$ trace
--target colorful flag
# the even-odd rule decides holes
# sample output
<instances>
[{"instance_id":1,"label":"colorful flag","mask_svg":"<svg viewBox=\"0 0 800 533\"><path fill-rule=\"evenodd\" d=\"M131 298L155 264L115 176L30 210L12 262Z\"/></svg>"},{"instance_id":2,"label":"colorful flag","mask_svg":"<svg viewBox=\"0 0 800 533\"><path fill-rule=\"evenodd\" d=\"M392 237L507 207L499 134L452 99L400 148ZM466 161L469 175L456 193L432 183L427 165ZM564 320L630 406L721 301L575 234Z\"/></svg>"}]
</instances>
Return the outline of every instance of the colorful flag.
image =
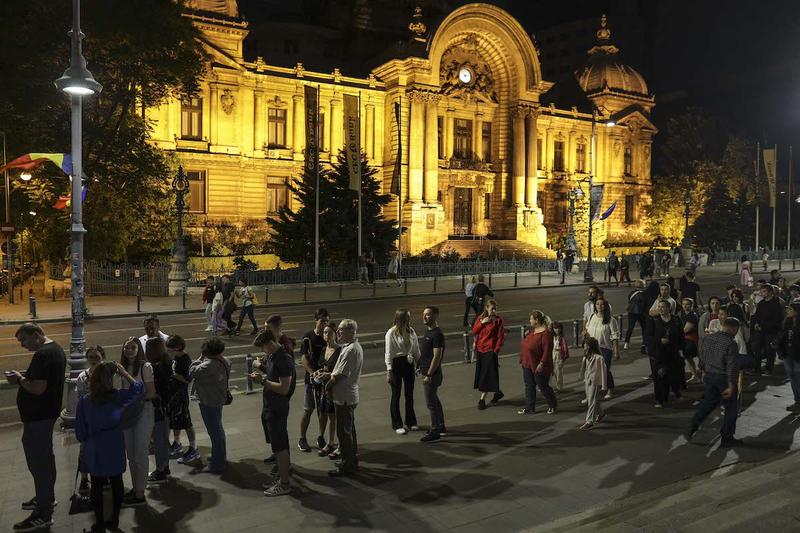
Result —
<instances>
[{"instance_id":1,"label":"colorful flag","mask_svg":"<svg viewBox=\"0 0 800 533\"><path fill-rule=\"evenodd\" d=\"M54 209L63 210L71 205L71 194L66 194L64 195L60 195L56 203L52 206ZM88 190L88 187L82 185L81 203L85 202Z\"/></svg>"},{"instance_id":2,"label":"colorful flag","mask_svg":"<svg viewBox=\"0 0 800 533\"><path fill-rule=\"evenodd\" d=\"M388 191L392 194L400 196L402 159L402 142L401 119L401 105L399 101L394 103L395 116L397 127L397 154L391 182L390 191Z\"/></svg>"},{"instance_id":3,"label":"colorful flag","mask_svg":"<svg viewBox=\"0 0 800 533\"><path fill-rule=\"evenodd\" d=\"M776 147L771 149L764 149L763 152L764 165L767 177L769 188L769 197L770 207L774 208L776 204L776 182L777 178L776 173L776 163L777 151Z\"/></svg>"},{"instance_id":4,"label":"colorful flag","mask_svg":"<svg viewBox=\"0 0 800 533\"><path fill-rule=\"evenodd\" d=\"M63 170L64 174L71 175L73 171L72 166L72 159L70 154L64 153L29 153L15 159L0 168L0 172L13 168L19 168L25 170L32 170L37 168L42 165L45 161L51 161Z\"/></svg>"},{"instance_id":5,"label":"colorful flag","mask_svg":"<svg viewBox=\"0 0 800 533\"><path fill-rule=\"evenodd\" d=\"M306 147L305 168L307 173L314 176L318 171L319 162L318 121L318 88L308 85L304 86L305 102L305 117Z\"/></svg>"},{"instance_id":6,"label":"colorful flag","mask_svg":"<svg viewBox=\"0 0 800 533\"><path fill-rule=\"evenodd\" d=\"M600 215L599 220L604 220L608 218L613 212L616 208L617 202L613 202L610 207Z\"/></svg>"},{"instance_id":7,"label":"colorful flag","mask_svg":"<svg viewBox=\"0 0 800 533\"><path fill-rule=\"evenodd\" d=\"M350 178L350 190L359 191L361 187L361 170L360 166L361 158L360 135L360 117L359 113L360 101L360 97L353 95L344 95L344 115L346 142L345 149Z\"/></svg>"}]
</instances>

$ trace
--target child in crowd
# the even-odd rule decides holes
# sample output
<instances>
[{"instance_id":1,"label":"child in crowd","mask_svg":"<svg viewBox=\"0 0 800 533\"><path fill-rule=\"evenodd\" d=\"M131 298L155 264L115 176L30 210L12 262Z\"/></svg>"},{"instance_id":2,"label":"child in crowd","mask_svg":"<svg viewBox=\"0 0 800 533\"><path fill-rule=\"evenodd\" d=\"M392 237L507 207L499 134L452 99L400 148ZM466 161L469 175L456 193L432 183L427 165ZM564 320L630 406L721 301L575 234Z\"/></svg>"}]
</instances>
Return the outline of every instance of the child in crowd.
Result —
<instances>
[{"instance_id":1,"label":"child in crowd","mask_svg":"<svg viewBox=\"0 0 800 533\"><path fill-rule=\"evenodd\" d=\"M554 364L555 389L560 392L563 387L563 367L564 363L569 357L569 353L568 344L564 335L563 326L560 322L552 322L551 327L553 338L553 352L552 357Z\"/></svg>"},{"instance_id":2,"label":"child in crowd","mask_svg":"<svg viewBox=\"0 0 800 533\"><path fill-rule=\"evenodd\" d=\"M167 352L173 360L172 393L167 410L169 417L169 426L173 433L173 441L170 447L170 455L178 457L178 464L193 463L201 458L196 446L196 438L189 410L189 371L192 361L189 355L185 353L186 342L181 336L173 335L166 342ZM188 448L183 452L180 436L182 430L186 432L189 443Z\"/></svg>"},{"instance_id":3,"label":"child in crowd","mask_svg":"<svg viewBox=\"0 0 800 533\"><path fill-rule=\"evenodd\" d=\"M86 358L89 366L80 373L76 381L76 387L78 400L89 393L91 373L102 362L107 358L103 347L98 345L87 348L86 353ZM79 489L79 493L84 495L89 494L90 488L88 471L87 473L83 454L85 446L81 443L79 455L81 466L81 480Z\"/></svg>"},{"instance_id":4,"label":"child in crowd","mask_svg":"<svg viewBox=\"0 0 800 533\"><path fill-rule=\"evenodd\" d=\"M598 341L591 337L585 335L583 344L584 350L584 356L581 363L580 374L583 378L587 403L587 413L585 421L578 429L587 430L591 429L604 418L605 414L600 401L601 391L607 389L606 377L607 373L605 361L601 353Z\"/></svg>"}]
</instances>

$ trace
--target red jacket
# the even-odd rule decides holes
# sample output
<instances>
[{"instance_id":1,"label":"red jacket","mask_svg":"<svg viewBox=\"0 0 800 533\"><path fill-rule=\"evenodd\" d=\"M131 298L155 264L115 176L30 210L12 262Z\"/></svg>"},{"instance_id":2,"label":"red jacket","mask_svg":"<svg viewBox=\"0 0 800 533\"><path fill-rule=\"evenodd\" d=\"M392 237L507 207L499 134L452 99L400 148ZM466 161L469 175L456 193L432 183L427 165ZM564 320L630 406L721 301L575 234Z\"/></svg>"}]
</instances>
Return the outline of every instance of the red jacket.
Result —
<instances>
[{"instance_id":1,"label":"red jacket","mask_svg":"<svg viewBox=\"0 0 800 533\"><path fill-rule=\"evenodd\" d=\"M490 352L498 353L504 343L505 337L504 320L498 315L495 320L487 322L486 324L481 324L481 316L479 315L476 319L472 329L472 333L475 337L476 343L476 350L483 353Z\"/></svg>"},{"instance_id":2,"label":"red jacket","mask_svg":"<svg viewBox=\"0 0 800 533\"><path fill-rule=\"evenodd\" d=\"M536 371L537 367L541 363L543 367L541 371L536 373L544 375L551 375L553 368L552 354L553 350L553 340L552 333L546 329L538 334L531 330L521 342L520 363L523 367Z\"/></svg>"}]
</instances>

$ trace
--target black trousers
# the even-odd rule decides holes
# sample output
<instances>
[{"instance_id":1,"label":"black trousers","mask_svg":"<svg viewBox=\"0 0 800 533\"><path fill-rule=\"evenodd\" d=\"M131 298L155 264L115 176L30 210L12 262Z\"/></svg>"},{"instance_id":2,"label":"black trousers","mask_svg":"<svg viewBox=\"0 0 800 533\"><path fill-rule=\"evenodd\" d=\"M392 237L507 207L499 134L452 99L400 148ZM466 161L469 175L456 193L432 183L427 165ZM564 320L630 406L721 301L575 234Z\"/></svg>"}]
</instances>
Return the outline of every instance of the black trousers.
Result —
<instances>
[{"instance_id":1,"label":"black trousers","mask_svg":"<svg viewBox=\"0 0 800 533\"><path fill-rule=\"evenodd\" d=\"M404 426L403 418L400 412L400 398L402 392L405 396L405 426L417 426L417 421L414 406L414 395L415 373L414 368L405 357L397 357L392 360L392 376L391 389L390 412L392 425L392 429L398 429Z\"/></svg>"},{"instance_id":2,"label":"black trousers","mask_svg":"<svg viewBox=\"0 0 800 533\"><path fill-rule=\"evenodd\" d=\"M536 391L537 387L545 397L548 407L555 409L557 406L557 400L554 392L549 383L550 375L537 374L531 369L522 367L525 392L525 408L531 412L535 412L536 400Z\"/></svg>"},{"instance_id":3,"label":"black trousers","mask_svg":"<svg viewBox=\"0 0 800 533\"><path fill-rule=\"evenodd\" d=\"M247 316L251 322L254 329L259 329L255 319L254 314L254 305L247 305L249 306L244 306L240 309L240 313L238 321L237 330L241 329L245 316Z\"/></svg>"},{"instance_id":4,"label":"black trousers","mask_svg":"<svg viewBox=\"0 0 800 533\"><path fill-rule=\"evenodd\" d=\"M752 347L754 355L757 361L756 368L756 373L761 373L761 364L762 360L766 359L765 369L770 372L773 370L776 355L775 350L770 346L776 336L775 334L767 333L759 331L754 331L752 338Z\"/></svg>"},{"instance_id":5,"label":"black trousers","mask_svg":"<svg viewBox=\"0 0 800 533\"><path fill-rule=\"evenodd\" d=\"M473 297L466 297L465 300L464 319L463 321L464 327L468 327L471 325L469 319L470 311L474 311L473 304Z\"/></svg>"},{"instance_id":6,"label":"black trousers","mask_svg":"<svg viewBox=\"0 0 800 533\"><path fill-rule=\"evenodd\" d=\"M107 477L96 476L91 475L91 491L90 495L95 515L96 524L92 531L106 531L107 527L111 529L116 529L119 523L119 516L122 503L123 493L123 486L122 475ZM103 491L104 486L110 482L112 494L112 519L106 524L104 516Z\"/></svg>"},{"instance_id":7,"label":"black trousers","mask_svg":"<svg viewBox=\"0 0 800 533\"><path fill-rule=\"evenodd\" d=\"M625 343L629 343L633 332L635 327L637 323L640 325L642 333L642 339L644 344L644 340L646 325L646 320L645 315L638 314L628 313L628 325L627 330L625 336Z\"/></svg>"}]
</instances>

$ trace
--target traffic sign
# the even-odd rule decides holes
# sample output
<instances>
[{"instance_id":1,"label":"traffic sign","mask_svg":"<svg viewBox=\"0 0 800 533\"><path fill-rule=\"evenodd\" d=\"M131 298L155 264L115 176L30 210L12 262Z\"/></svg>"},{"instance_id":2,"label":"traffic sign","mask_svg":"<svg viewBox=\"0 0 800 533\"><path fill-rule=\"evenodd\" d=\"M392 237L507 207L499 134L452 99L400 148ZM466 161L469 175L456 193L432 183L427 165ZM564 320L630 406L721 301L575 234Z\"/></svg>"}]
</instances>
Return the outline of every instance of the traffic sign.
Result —
<instances>
[{"instance_id":1,"label":"traffic sign","mask_svg":"<svg viewBox=\"0 0 800 533\"><path fill-rule=\"evenodd\" d=\"M11 254L16 254L18 248L17 244L12 241L7 241L7 242L3 242L0 246L0 250L1 250L3 254L7 255L9 254L8 247L8 242L10 242L11 244Z\"/></svg>"}]
</instances>

